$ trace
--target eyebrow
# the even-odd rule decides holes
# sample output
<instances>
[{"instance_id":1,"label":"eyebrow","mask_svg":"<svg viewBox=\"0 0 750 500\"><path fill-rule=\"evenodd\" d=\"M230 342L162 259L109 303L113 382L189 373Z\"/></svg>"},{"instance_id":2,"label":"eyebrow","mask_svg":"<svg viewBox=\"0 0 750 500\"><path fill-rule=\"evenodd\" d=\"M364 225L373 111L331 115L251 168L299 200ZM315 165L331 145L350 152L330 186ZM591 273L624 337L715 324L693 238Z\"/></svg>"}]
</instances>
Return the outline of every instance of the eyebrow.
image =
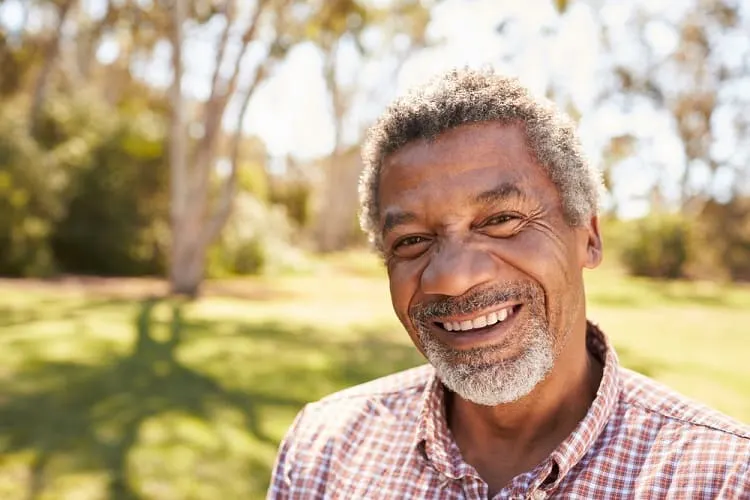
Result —
<instances>
[{"instance_id":1,"label":"eyebrow","mask_svg":"<svg viewBox=\"0 0 750 500\"><path fill-rule=\"evenodd\" d=\"M384 235L395 228L397 226L407 224L415 221L418 217L412 212L393 211L386 214L382 231L381 235Z\"/></svg>"},{"instance_id":2,"label":"eyebrow","mask_svg":"<svg viewBox=\"0 0 750 500\"><path fill-rule=\"evenodd\" d=\"M483 204L490 204L505 201L512 198L523 198L525 195L517 185L509 182L504 182L489 190L482 192L475 197L475 202Z\"/></svg>"}]
</instances>

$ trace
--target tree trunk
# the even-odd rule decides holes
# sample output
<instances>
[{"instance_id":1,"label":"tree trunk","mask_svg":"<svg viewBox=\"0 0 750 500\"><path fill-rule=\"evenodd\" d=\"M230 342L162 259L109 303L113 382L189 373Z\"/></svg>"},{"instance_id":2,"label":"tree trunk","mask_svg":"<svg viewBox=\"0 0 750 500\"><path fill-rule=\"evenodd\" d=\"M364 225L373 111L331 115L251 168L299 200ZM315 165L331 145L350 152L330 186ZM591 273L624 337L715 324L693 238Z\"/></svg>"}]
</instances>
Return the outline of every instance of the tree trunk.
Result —
<instances>
[{"instance_id":1,"label":"tree trunk","mask_svg":"<svg viewBox=\"0 0 750 500\"><path fill-rule=\"evenodd\" d=\"M323 186L321 188L321 203L317 221L316 240L318 250L324 252L330 252L344 249L351 241L353 233L356 227L356 220L355 216L358 204L357 191L357 184L361 168L356 148L348 152L333 154L325 161Z\"/></svg>"},{"instance_id":2,"label":"tree trunk","mask_svg":"<svg viewBox=\"0 0 750 500\"><path fill-rule=\"evenodd\" d=\"M195 210L189 205L190 183L187 152L186 119L186 103L180 86L183 74L182 51L182 28L187 11L186 0L175 0L173 11L172 44L172 61L174 76L171 88L171 127L169 149L170 154L171 226L172 241L169 276L171 293L193 297L197 296L204 272L202 260L198 255L198 237L196 233L200 233L200 221L196 221L194 215Z\"/></svg>"},{"instance_id":3,"label":"tree trunk","mask_svg":"<svg viewBox=\"0 0 750 500\"><path fill-rule=\"evenodd\" d=\"M345 102L347 99L337 80L336 66L339 46L337 41L326 52L323 71L329 94L334 128L334 147L332 153L323 163L323 183L320 192L315 233L316 246L319 251L326 252L341 250L346 246L353 226L352 222L356 209L348 202L350 191L356 192L356 182L352 185L349 174L357 166L350 161L343 149L343 122L346 110Z\"/></svg>"},{"instance_id":4,"label":"tree trunk","mask_svg":"<svg viewBox=\"0 0 750 500\"><path fill-rule=\"evenodd\" d=\"M217 65L213 73L211 94L204 108L204 135L195 147L192 158L188 158L186 132L187 118L185 114L186 103L179 84L182 74L181 44L182 40L182 27L186 14L186 0L176 0L173 12L173 65L175 77L172 88L172 135L170 143L170 156L172 180L172 249L170 273L170 289L173 294L195 297L199 295L206 269L206 254L211 243L217 239L230 214L236 192L238 160L238 147L242 121L247 111L250 98L266 75L268 60L259 65L255 75L246 88L239 114L231 152L231 172L214 200L210 195L211 173L215 163L224 112L230 98L236 94L242 62L255 37L263 10L269 1L261 0L256 4L256 10L242 36L243 45L234 63L233 72L225 79L221 78L219 72L229 38L229 30L234 11L228 3L224 4L224 13L227 18L225 29L220 38Z\"/></svg>"},{"instance_id":5,"label":"tree trunk","mask_svg":"<svg viewBox=\"0 0 750 500\"><path fill-rule=\"evenodd\" d=\"M173 239L172 260L170 279L170 290L172 294L186 296L192 298L198 297L205 273L205 250L193 241L188 240L191 234L183 228L180 232L175 235L178 237Z\"/></svg>"}]
</instances>

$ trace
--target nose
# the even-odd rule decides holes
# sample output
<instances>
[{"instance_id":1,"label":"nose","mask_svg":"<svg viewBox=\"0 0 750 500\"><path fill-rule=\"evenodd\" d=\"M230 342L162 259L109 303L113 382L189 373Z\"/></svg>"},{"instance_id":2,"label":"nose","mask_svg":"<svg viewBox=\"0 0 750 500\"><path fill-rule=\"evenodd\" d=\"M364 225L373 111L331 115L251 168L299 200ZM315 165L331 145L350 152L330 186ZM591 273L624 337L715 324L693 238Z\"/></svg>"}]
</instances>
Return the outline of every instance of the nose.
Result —
<instances>
[{"instance_id":1,"label":"nose","mask_svg":"<svg viewBox=\"0 0 750 500\"><path fill-rule=\"evenodd\" d=\"M421 276L422 293L451 296L460 296L475 287L494 280L498 271L496 262L486 251L472 247L472 245L459 241L445 241L432 256Z\"/></svg>"}]
</instances>

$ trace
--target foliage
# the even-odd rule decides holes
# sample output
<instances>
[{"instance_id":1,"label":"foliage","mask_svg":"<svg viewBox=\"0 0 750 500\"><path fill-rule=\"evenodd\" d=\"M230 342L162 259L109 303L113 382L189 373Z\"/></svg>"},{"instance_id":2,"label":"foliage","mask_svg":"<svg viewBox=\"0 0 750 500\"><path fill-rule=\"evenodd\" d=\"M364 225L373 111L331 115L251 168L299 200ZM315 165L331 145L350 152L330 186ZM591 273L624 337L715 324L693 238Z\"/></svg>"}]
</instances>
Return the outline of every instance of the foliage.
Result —
<instances>
[{"instance_id":1,"label":"foliage","mask_svg":"<svg viewBox=\"0 0 750 500\"><path fill-rule=\"evenodd\" d=\"M270 184L264 163L248 161L242 163L238 172L238 183L241 190L252 195L264 203L268 203L270 199Z\"/></svg>"},{"instance_id":2,"label":"foliage","mask_svg":"<svg viewBox=\"0 0 750 500\"><path fill-rule=\"evenodd\" d=\"M622 252L623 264L630 273L636 276L645 276L657 278L677 278L684 277L686 273L686 266L691 256L691 226L688 220L679 215L663 214L655 214L633 222L630 229L631 235L625 243Z\"/></svg>"},{"instance_id":3,"label":"foliage","mask_svg":"<svg viewBox=\"0 0 750 500\"><path fill-rule=\"evenodd\" d=\"M616 151L624 146L626 157L605 150L605 170L611 170L615 162L634 156L644 158L654 165L649 187L653 210L659 209L658 204L666 204L694 212L698 211L702 203L717 196L715 180L730 177L737 188L743 183L748 188L746 174L750 151L742 139L750 126L750 100L747 93L738 90L747 85L750 68L744 61L750 50L750 17L740 2L723 0L681 2L679 9L643 2L609 3L622 6L621 15L599 19L606 57L601 60L608 68L597 104L622 108L621 121L625 124L632 109L637 107L652 108L668 120L675 147L670 147L670 157L664 166L658 165L658 148L664 147L665 137L655 141L650 127L634 126L628 134L611 136ZM682 168L670 178L661 171L666 166ZM656 39L671 40L667 44L655 43ZM625 46L629 56L623 58ZM611 177L612 172L606 172L605 178Z\"/></svg>"},{"instance_id":4,"label":"foliage","mask_svg":"<svg viewBox=\"0 0 750 500\"><path fill-rule=\"evenodd\" d=\"M168 181L164 160L165 126L162 118L146 109L132 113L123 113L120 120L109 126L112 130L92 152L90 162L76 171L70 182L66 214L56 226L52 236L53 250L59 266L67 272L104 275L132 275L163 274L166 268ZM88 123L84 129L96 129L103 124Z\"/></svg>"},{"instance_id":5,"label":"foliage","mask_svg":"<svg viewBox=\"0 0 750 500\"><path fill-rule=\"evenodd\" d=\"M0 275L21 276L45 276L54 272L54 260L48 239L51 230L62 209L59 194L64 172L58 167L59 151L45 152L29 134L26 116L21 112L24 99L15 99L0 105Z\"/></svg>"},{"instance_id":6,"label":"foliage","mask_svg":"<svg viewBox=\"0 0 750 500\"><path fill-rule=\"evenodd\" d=\"M698 218L697 226L700 230L695 232L700 235L701 256L708 256L707 265L700 269L704 277L715 279L725 277L734 281L750 281L750 197L736 197L728 203L708 202Z\"/></svg>"},{"instance_id":7,"label":"foliage","mask_svg":"<svg viewBox=\"0 0 750 500\"><path fill-rule=\"evenodd\" d=\"M117 109L94 97L84 88L79 92L65 94L51 93L40 113L35 139L31 137L22 99L12 100L0 110L0 274L15 276L41 276L56 272L130 275L160 273L164 271L165 220L167 208L167 177L163 162L164 125L159 116L145 107Z\"/></svg>"},{"instance_id":8,"label":"foliage","mask_svg":"<svg viewBox=\"0 0 750 500\"><path fill-rule=\"evenodd\" d=\"M13 96L23 84L27 74L34 61L33 54L34 48L31 44L14 47L8 36L2 31L0 31L0 66L3 72L0 81L0 97L4 97Z\"/></svg>"},{"instance_id":9,"label":"foliage","mask_svg":"<svg viewBox=\"0 0 750 500\"><path fill-rule=\"evenodd\" d=\"M301 227L307 227L311 221L311 206L312 186L308 181L301 179L285 179L277 177L272 180L269 198L271 203L280 205L284 207L288 215L295 223Z\"/></svg>"},{"instance_id":10,"label":"foliage","mask_svg":"<svg viewBox=\"0 0 750 500\"><path fill-rule=\"evenodd\" d=\"M630 235L630 230L631 222L621 220L611 215L603 214L599 216L599 227L601 235L603 241L604 257L608 262L610 259L620 263L622 251Z\"/></svg>"},{"instance_id":11,"label":"foliage","mask_svg":"<svg viewBox=\"0 0 750 500\"><path fill-rule=\"evenodd\" d=\"M686 278L719 281L750 281L750 202L748 198L739 196L726 203L708 201L697 216L689 219L684 215L652 215L638 221L623 221L611 217L603 219L601 224L607 255L613 255L632 275L665 278Z\"/></svg>"},{"instance_id":12,"label":"foliage","mask_svg":"<svg viewBox=\"0 0 750 500\"><path fill-rule=\"evenodd\" d=\"M294 246L296 229L282 206L265 204L250 193L240 193L235 201L235 207L219 242L210 252L209 269L209 276L218 277L236 275L260 274L266 272L277 273L282 271L299 269L306 266L302 251Z\"/></svg>"}]
</instances>

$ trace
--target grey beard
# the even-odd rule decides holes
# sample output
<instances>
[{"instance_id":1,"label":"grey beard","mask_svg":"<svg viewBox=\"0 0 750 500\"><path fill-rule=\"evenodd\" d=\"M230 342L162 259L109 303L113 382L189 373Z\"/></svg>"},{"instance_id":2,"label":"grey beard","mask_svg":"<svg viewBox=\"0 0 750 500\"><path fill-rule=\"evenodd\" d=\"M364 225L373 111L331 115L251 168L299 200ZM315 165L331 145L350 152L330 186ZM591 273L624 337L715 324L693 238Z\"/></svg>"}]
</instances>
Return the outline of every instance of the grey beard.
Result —
<instances>
[{"instance_id":1,"label":"grey beard","mask_svg":"<svg viewBox=\"0 0 750 500\"><path fill-rule=\"evenodd\" d=\"M511 283L464 297L449 297L437 302L415 307L410 313L425 355L434 367L438 376L445 386L466 400L482 405L493 406L516 401L529 394L551 371L555 356L555 342L546 323L543 304L543 293L539 286ZM523 350L517 357L507 360L498 360L497 353L503 346L488 346L465 350L453 349L431 334L429 326L434 318L456 314L465 314L509 300L522 300L525 307L523 323L516 326L515 336L524 342Z\"/></svg>"}]
</instances>

